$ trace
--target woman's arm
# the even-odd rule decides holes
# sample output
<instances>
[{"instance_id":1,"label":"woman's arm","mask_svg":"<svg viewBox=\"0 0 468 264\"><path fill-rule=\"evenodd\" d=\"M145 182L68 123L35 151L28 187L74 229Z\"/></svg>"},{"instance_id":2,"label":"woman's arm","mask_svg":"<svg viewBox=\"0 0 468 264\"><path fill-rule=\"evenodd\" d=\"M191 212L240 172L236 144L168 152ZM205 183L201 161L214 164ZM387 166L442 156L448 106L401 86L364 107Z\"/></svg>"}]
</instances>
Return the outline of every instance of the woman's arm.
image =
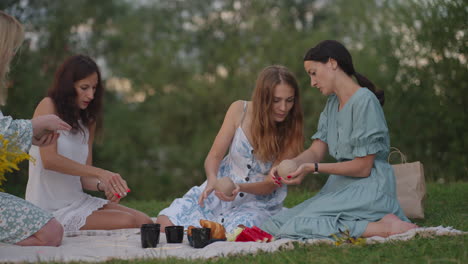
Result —
<instances>
[{"instance_id":1,"label":"woman's arm","mask_svg":"<svg viewBox=\"0 0 468 264\"><path fill-rule=\"evenodd\" d=\"M250 194L259 195L266 195L270 194L275 190L278 188L278 187L271 178L272 177L265 176L264 180L260 182L250 183L244 183L238 184L240 188L239 187L239 192L252 193Z\"/></svg>"},{"instance_id":2,"label":"woman's arm","mask_svg":"<svg viewBox=\"0 0 468 264\"><path fill-rule=\"evenodd\" d=\"M291 183L291 180L287 181L282 181L285 180L277 176L277 166L274 166L271 170L269 176L272 180L277 186L281 186L281 182L288 184L300 184L308 171L302 169L307 166L303 165L312 162L320 162L328 152L328 144L319 139L315 139L309 148L291 160L294 160L298 166L298 170L293 174L290 175L290 179L294 177L294 183Z\"/></svg>"},{"instance_id":3,"label":"woman's arm","mask_svg":"<svg viewBox=\"0 0 468 264\"><path fill-rule=\"evenodd\" d=\"M227 112L225 118L221 127L206 158L204 164L205 170L208 180L212 179L216 179L220 163L228 150L234 136L237 127L241 117L243 109L243 101L237 101L232 103Z\"/></svg>"},{"instance_id":4,"label":"woman's arm","mask_svg":"<svg viewBox=\"0 0 468 264\"><path fill-rule=\"evenodd\" d=\"M229 197L225 196L221 193L217 192L216 193L222 200L229 201L233 200L239 192L243 192L250 193L256 195L267 195L271 193L279 187L275 184L275 180L270 175L266 175L263 181L259 182L251 183L244 183L238 184L239 188L233 191L233 196ZM285 159L293 159L294 155L291 150L287 150L285 155L281 155ZM282 161L277 159L272 166L272 170Z\"/></svg>"},{"instance_id":5,"label":"woman's arm","mask_svg":"<svg viewBox=\"0 0 468 264\"><path fill-rule=\"evenodd\" d=\"M353 160L349 161L334 163L318 163L318 172L320 173L341 175L345 176L358 177L367 177L370 175L373 164L375 158L375 154L371 154L373 155L369 155L362 157L357 157ZM313 172L315 169L315 164L309 163L306 165L308 172Z\"/></svg>"},{"instance_id":6,"label":"woman's arm","mask_svg":"<svg viewBox=\"0 0 468 264\"><path fill-rule=\"evenodd\" d=\"M296 164L300 165L305 163L316 162L320 162L328 152L328 145L324 142L318 139L317 139L312 142L312 143L310 147L306 150L293 159L296 163Z\"/></svg>"},{"instance_id":7,"label":"woman's arm","mask_svg":"<svg viewBox=\"0 0 468 264\"><path fill-rule=\"evenodd\" d=\"M40 153L44 168L66 174L83 176L84 177L97 177L99 174L99 169L88 165L84 165L58 154L57 149L57 142L52 143L54 144L40 148ZM39 104L36 109L34 113L34 118L45 115L50 114L56 114L55 108L54 104L50 98L44 98Z\"/></svg>"},{"instance_id":8,"label":"woman's arm","mask_svg":"<svg viewBox=\"0 0 468 264\"><path fill-rule=\"evenodd\" d=\"M209 194L213 191L217 176L219 166L229 147L231 143L243 112L243 101L239 100L231 104L226 114L222 125L205 160L204 166L208 182L206 187L199 198L199 204L203 206L203 200L207 198Z\"/></svg>"},{"instance_id":9,"label":"woman's arm","mask_svg":"<svg viewBox=\"0 0 468 264\"><path fill-rule=\"evenodd\" d=\"M344 176L359 177L367 177L370 175L373 164L375 158L375 154L374 154L363 157L357 157L350 161L334 163L318 163L318 172L320 173L340 175ZM300 164L299 168L286 179L281 179L281 183L282 182L289 185L293 184L300 184L307 173L315 172L315 163L305 163L301 165Z\"/></svg>"},{"instance_id":10,"label":"woman's arm","mask_svg":"<svg viewBox=\"0 0 468 264\"><path fill-rule=\"evenodd\" d=\"M104 183L100 183L99 190L98 190L97 185L99 181L100 180L96 177L81 177L81 182L84 189L92 191L102 191L104 190L105 185ZM95 135L96 123L92 123L89 129L88 150L88 156L86 161L86 165L91 166L92 166L92 160L94 136Z\"/></svg>"},{"instance_id":11,"label":"woman's arm","mask_svg":"<svg viewBox=\"0 0 468 264\"><path fill-rule=\"evenodd\" d=\"M50 170L56 171L64 174L75 175L83 177L89 177L98 178L108 186L112 186L114 193L124 194L127 191L128 187L125 181L121 178L119 174L115 173L99 168L86 164L82 164L58 154L57 149L57 141L47 146L40 148L40 153L44 168ZM45 98L40 102L35 111L34 117L50 114L56 114L54 103L50 98ZM89 131L94 134L94 128Z\"/></svg>"}]
</instances>

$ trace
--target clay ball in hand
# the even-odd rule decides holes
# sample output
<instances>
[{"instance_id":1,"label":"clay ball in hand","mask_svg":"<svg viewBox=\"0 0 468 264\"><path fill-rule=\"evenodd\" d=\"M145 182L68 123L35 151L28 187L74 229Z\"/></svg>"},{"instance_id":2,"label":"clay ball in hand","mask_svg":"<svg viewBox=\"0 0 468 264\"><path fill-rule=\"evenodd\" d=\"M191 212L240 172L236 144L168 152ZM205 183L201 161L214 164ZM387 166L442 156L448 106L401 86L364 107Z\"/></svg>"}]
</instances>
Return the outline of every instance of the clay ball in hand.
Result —
<instances>
[{"instance_id":1,"label":"clay ball in hand","mask_svg":"<svg viewBox=\"0 0 468 264\"><path fill-rule=\"evenodd\" d=\"M224 177L219 179L218 179L214 187L215 190L223 193L227 196L232 196L232 193L236 187L233 181L228 177Z\"/></svg>"},{"instance_id":2,"label":"clay ball in hand","mask_svg":"<svg viewBox=\"0 0 468 264\"><path fill-rule=\"evenodd\" d=\"M298 167L295 161L293 160L283 160L279 165L277 169L277 173L279 177L286 178L288 175L297 170Z\"/></svg>"}]
</instances>

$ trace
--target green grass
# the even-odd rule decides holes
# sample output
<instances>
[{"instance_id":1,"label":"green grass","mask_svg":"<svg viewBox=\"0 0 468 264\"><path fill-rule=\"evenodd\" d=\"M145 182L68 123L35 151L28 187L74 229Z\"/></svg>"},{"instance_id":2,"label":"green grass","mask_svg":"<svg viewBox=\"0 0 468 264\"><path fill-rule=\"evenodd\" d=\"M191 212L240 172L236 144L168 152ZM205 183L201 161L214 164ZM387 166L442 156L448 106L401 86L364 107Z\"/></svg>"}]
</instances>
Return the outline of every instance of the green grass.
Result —
<instances>
[{"instance_id":1,"label":"green grass","mask_svg":"<svg viewBox=\"0 0 468 264\"><path fill-rule=\"evenodd\" d=\"M125 261L121 260L113 260L105 263L189 263L229 263L233 264L244 263L264 263L268 264L299 263L396 263L468 263L468 250L467 235L461 236L442 236L434 238L427 238L417 237L409 241L359 246L346 245L338 247L324 244L312 245L303 245L297 244L293 250L284 249L273 253L261 253L254 255L242 255L206 260L184 260L173 258L168 259L140 260ZM426 219L422 220L414 220L419 226L451 226L460 230L468 231L468 183L462 183L440 184L432 183L427 186L427 196L425 206ZM172 200L162 201L127 201L122 203L145 212L151 216L156 216L159 211L169 205ZM315 193L297 187L291 188L284 206L291 207L312 196Z\"/></svg>"}]
</instances>

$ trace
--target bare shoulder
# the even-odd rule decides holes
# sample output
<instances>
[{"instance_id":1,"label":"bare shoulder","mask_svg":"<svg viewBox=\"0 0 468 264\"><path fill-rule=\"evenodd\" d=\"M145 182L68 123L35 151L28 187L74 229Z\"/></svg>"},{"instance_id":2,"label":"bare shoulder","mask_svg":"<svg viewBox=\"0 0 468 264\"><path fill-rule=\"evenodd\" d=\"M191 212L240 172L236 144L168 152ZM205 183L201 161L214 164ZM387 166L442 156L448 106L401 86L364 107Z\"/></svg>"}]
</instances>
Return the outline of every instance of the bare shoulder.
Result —
<instances>
[{"instance_id":1,"label":"bare shoulder","mask_svg":"<svg viewBox=\"0 0 468 264\"><path fill-rule=\"evenodd\" d=\"M246 101L242 100L236 100L238 101L234 101L229 108L228 113L227 111L226 117L234 121L236 127L237 126L240 124L244 110L244 105Z\"/></svg>"},{"instance_id":2,"label":"bare shoulder","mask_svg":"<svg viewBox=\"0 0 468 264\"><path fill-rule=\"evenodd\" d=\"M37 116L49 114L57 114L55 103L53 101L50 97L45 97L45 98L41 100L35 110L34 115L35 116Z\"/></svg>"}]
</instances>

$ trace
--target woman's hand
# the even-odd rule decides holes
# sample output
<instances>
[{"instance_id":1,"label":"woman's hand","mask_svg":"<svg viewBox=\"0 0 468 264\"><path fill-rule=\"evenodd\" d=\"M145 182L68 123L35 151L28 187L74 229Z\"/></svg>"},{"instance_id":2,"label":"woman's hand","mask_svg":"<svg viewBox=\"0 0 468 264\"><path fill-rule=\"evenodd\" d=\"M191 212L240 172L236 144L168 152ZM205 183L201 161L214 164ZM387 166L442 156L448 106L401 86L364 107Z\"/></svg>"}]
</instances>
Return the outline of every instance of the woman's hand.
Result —
<instances>
[{"instance_id":1,"label":"woman's hand","mask_svg":"<svg viewBox=\"0 0 468 264\"><path fill-rule=\"evenodd\" d=\"M109 187L108 189L106 185L104 192L105 192L106 199L107 198L110 202L115 203L119 203L121 198L120 198L113 193L113 192L109 190Z\"/></svg>"},{"instance_id":2,"label":"woman's hand","mask_svg":"<svg viewBox=\"0 0 468 264\"><path fill-rule=\"evenodd\" d=\"M60 135L59 133L52 132L44 134L39 138L35 136L32 137L32 144L40 147L49 145L56 142L58 139Z\"/></svg>"},{"instance_id":3,"label":"woman's hand","mask_svg":"<svg viewBox=\"0 0 468 264\"><path fill-rule=\"evenodd\" d=\"M231 196L228 196L222 192L218 191L215 191L215 195L221 200L223 201L227 201L227 202L235 200L235 199L237 195L240 191L240 186L237 184L235 184L236 188L233 191Z\"/></svg>"},{"instance_id":4,"label":"woman's hand","mask_svg":"<svg viewBox=\"0 0 468 264\"><path fill-rule=\"evenodd\" d=\"M216 183L216 179L214 180L209 181L208 179L207 184L204 190L199 197L198 202L198 203L202 208L204 205L204 200L213 192L215 183Z\"/></svg>"},{"instance_id":5,"label":"woman's hand","mask_svg":"<svg viewBox=\"0 0 468 264\"><path fill-rule=\"evenodd\" d=\"M267 179L269 180L277 186L280 187L282 186L281 178L282 180L282 178L278 176L277 171L277 167L279 166L273 166L270 171L268 176L266 177L265 182Z\"/></svg>"},{"instance_id":6,"label":"woman's hand","mask_svg":"<svg viewBox=\"0 0 468 264\"><path fill-rule=\"evenodd\" d=\"M33 137L37 139L41 138L45 135L56 132L58 130L63 130L67 131L71 130L72 127L61 119L56 115L52 114L48 114L48 115L37 116L31 120L33 131Z\"/></svg>"},{"instance_id":7,"label":"woman's hand","mask_svg":"<svg viewBox=\"0 0 468 264\"><path fill-rule=\"evenodd\" d=\"M300 165L297 170L292 173L285 178L280 179L281 182L288 185L297 185L301 184L302 180L303 180L307 173L313 171L314 165L313 163L305 163L301 165Z\"/></svg>"},{"instance_id":8,"label":"woman's hand","mask_svg":"<svg viewBox=\"0 0 468 264\"><path fill-rule=\"evenodd\" d=\"M122 198L125 197L130 190L127 185L126 181L120 176L120 174L105 170L101 170L98 176L99 180L104 183L106 189L105 190L110 192L118 198Z\"/></svg>"}]
</instances>

